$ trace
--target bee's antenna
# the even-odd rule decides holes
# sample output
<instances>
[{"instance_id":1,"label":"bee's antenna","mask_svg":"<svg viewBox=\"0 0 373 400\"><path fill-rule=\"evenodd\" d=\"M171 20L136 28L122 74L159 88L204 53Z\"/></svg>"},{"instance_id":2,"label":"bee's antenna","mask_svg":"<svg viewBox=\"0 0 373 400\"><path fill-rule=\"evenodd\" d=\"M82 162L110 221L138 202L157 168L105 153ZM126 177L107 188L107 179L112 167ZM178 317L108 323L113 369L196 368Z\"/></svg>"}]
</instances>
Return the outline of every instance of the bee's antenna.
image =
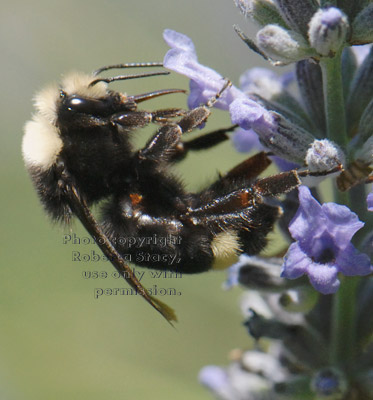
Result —
<instances>
[{"instance_id":1,"label":"bee's antenna","mask_svg":"<svg viewBox=\"0 0 373 400\"><path fill-rule=\"evenodd\" d=\"M163 67L163 63L161 62L139 62L137 63L124 63L105 66L100 68L95 71L94 71L93 75L96 76L100 74L101 72L106 71L112 69L134 68L145 67Z\"/></svg>"},{"instance_id":2,"label":"bee's antenna","mask_svg":"<svg viewBox=\"0 0 373 400\"><path fill-rule=\"evenodd\" d=\"M167 75L171 73L168 71L156 71L158 72L148 73L138 74L126 75L122 75L113 77L103 78L98 78L92 81L89 85L90 87L93 86L99 82L103 82L110 83L115 81L124 80L135 79L139 78L156 76L163 75Z\"/></svg>"},{"instance_id":3,"label":"bee's antenna","mask_svg":"<svg viewBox=\"0 0 373 400\"><path fill-rule=\"evenodd\" d=\"M132 96L134 100L138 103L157 97L169 94L178 93L186 93L186 91L182 89L163 89L165 90L160 90L142 94Z\"/></svg>"}]
</instances>

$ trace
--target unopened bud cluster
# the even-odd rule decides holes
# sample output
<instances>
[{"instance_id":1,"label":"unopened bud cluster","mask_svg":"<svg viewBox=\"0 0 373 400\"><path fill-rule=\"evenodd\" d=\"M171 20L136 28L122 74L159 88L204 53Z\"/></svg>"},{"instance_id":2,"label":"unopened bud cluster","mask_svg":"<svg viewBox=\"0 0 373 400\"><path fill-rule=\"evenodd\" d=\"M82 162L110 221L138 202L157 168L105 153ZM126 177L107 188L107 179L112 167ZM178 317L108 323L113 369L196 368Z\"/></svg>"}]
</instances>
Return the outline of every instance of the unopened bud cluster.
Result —
<instances>
[{"instance_id":1,"label":"unopened bud cluster","mask_svg":"<svg viewBox=\"0 0 373 400\"><path fill-rule=\"evenodd\" d=\"M353 7L346 6L346 1L340 2L342 7L331 6L322 1L320 5L317 0L302 0L298 1L286 0L235 0L236 5L245 16L251 18L261 26L256 36L256 42L260 50L275 63L289 63L308 58L328 57L343 49L347 45L353 45L370 43L373 39L373 29L372 25L373 13L373 5L366 1L355 1Z\"/></svg>"}]
</instances>

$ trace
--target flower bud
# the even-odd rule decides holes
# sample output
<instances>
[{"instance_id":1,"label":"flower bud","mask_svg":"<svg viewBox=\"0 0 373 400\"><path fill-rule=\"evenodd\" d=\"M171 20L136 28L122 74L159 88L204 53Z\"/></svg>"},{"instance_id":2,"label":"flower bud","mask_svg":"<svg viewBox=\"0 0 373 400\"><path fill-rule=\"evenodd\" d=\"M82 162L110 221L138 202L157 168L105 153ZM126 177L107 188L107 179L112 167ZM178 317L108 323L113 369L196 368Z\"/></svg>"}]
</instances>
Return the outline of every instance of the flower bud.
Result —
<instances>
[{"instance_id":1,"label":"flower bud","mask_svg":"<svg viewBox=\"0 0 373 400\"><path fill-rule=\"evenodd\" d=\"M311 45L317 52L319 54L323 56L332 56L344 46L349 28L349 26L347 17L340 9L333 7L326 9L321 9L315 13L310 22L308 33L309 41Z\"/></svg>"},{"instance_id":2,"label":"flower bud","mask_svg":"<svg viewBox=\"0 0 373 400\"><path fill-rule=\"evenodd\" d=\"M345 158L344 154L340 148L333 142L332 142L327 139L321 140L315 140L311 145L308 150L306 155L305 162L311 172L325 172L330 171L339 166L345 164Z\"/></svg>"},{"instance_id":3,"label":"flower bud","mask_svg":"<svg viewBox=\"0 0 373 400\"><path fill-rule=\"evenodd\" d=\"M316 55L301 34L294 31L287 30L277 25L267 25L258 32L256 37L258 46L269 58L286 63L290 63L293 62Z\"/></svg>"}]
</instances>

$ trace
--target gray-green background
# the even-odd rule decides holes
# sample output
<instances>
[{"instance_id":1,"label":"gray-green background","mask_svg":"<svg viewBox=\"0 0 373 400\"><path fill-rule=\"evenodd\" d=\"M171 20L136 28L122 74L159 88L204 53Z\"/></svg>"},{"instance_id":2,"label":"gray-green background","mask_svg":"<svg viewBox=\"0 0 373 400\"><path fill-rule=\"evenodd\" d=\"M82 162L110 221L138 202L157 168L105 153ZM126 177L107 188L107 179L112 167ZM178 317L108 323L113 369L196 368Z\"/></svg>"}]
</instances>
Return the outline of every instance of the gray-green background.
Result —
<instances>
[{"instance_id":1,"label":"gray-green background","mask_svg":"<svg viewBox=\"0 0 373 400\"><path fill-rule=\"evenodd\" d=\"M90 1L85 0L43 1L18 0L0 4L1 154L0 287L0 397L7 400L80 399L207 399L210 395L199 385L196 378L200 368L207 364L226 364L229 350L249 344L237 305L241 291L224 292L220 289L226 273L216 272L174 280L154 280L148 275L144 286L174 287L182 292L182 296L162 298L176 310L180 321L174 330L141 299L134 296L93 297L94 287L126 287L125 282L112 279L82 279L82 271L114 271L108 263L71 262L71 251L89 252L94 246L71 246L62 244L63 235L70 232L50 223L43 212L23 166L21 147L23 125L32 113L32 97L37 90L71 70L91 71L100 66L112 63L161 60L167 48L162 39L163 28L172 28L189 35L195 41L201 62L215 68L236 83L240 72L254 64L263 64L259 57L251 54L236 36L232 28L233 23L237 23L248 32L248 26L230 0L194 0L152 1L124 0ZM227 143L205 154L190 157L181 167L179 172L192 190L212 180L218 171L224 172L242 159ZM136 93L170 87L188 88L187 79L174 76L153 78L117 84L116 89ZM147 108L174 106L185 107L185 96L179 94L146 103ZM214 111L206 130L230 124L225 114ZM70 230L80 236L86 235L77 222ZM148 132L138 132L139 142L144 140Z\"/></svg>"}]
</instances>

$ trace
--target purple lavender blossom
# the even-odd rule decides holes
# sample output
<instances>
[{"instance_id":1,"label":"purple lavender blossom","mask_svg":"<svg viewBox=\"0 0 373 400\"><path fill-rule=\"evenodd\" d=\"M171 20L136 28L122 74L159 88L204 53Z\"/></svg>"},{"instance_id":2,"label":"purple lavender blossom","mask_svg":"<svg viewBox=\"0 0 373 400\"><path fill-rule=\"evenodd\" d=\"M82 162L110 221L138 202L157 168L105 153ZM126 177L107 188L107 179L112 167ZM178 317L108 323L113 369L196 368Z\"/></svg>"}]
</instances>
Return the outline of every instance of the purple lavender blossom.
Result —
<instances>
[{"instance_id":1,"label":"purple lavender blossom","mask_svg":"<svg viewBox=\"0 0 373 400\"><path fill-rule=\"evenodd\" d=\"M234 133L232 137L232 141L233 145L237 151L243 153L248 152L254 149L258 149L258 150L263 148L260 143L258 135L251 129L247 130L241 129L243 128L238 128Z\"/></svg>"},{"instance_id":2,"label":"purple lavender blossom","mask_svg":"<svg viewBox=\"0 0 373 400\"><path fill-rule=\"evenodd\" d=\"M262 97L269 100L274 96L279 94L291 83L294 78L294 72L286 73L281 76L279 76L270 69L256 67L258 68L252 68L244 72L240 77L240 89L247 94L258 94ZM259 150L264 150L255 131L251 129L246 130L241 128L235 131L235 133L232 138L233 144L237 151L242 152L248 152L254 149Z\"/></svg>"},{"instance_id":3,"label":"purple lavender blossom","mask_svg":"<svg viewBox=\"0 0 373 400\"><path fill-rule=\"evenodd\" d=\"M255 126L265 125L264 129L273 127L271 122L270 113L263 107L253 100L247 97L242 97L235 100L231 103L229 107L229 111L231 116L232 123L237 124L242 128L248 130ZM266 123L267 118L269 120L267 124Z\"/></svg>"},{"instance_id":4,"label":"purple lavender blossom","mask_svg":"<svg viewBox=\"0 0 373 400\"><path fill-rule=\"evenodd\" d=\"M367 199L368 211L372 211L373 213L373 188L372 191L369 195L368 193Z\"/></svg>"},{"instance_id":5,"label":"purple lavender blossom","mask_svg":"<svg viewBox=\"0 0 373 400\"><path fill-rule=\"evenodd\" d=\"M272 151L277 155L292 162L303 164L308 148L314 140L313 135L288 120L280 114L273 111L268 111L261 105L255 101L247 97L242 97L234 100L229 107L232 122L237 125L246 130L253 129L259 136L261 144L266 148Z\"/></svg>"},{"instance_id":6,"label":"purple lavender blossom","mask_svg":"<svg viewBox=\"0 0 373 400\"><path fill-rule=\"evenodd\" d=\"M210 99L217 95L224 85L225 81L223 77L214 70L199 63L196 53L194 45L191 39L185 35L166 28L163 35L166 42L171 48L165 55L163 63L164 67L177 72L190 78L190 94L188 98L188 104L189 108L194 108L206 103ZM231 86L224 91L221 97L214 106L227 111L229 105L235 98L245 96L237 87Z\"/></svg>"},{"instance_id":7,"label":"purple lavender blossom","mask_svg":"<svg viewBox=\"0 0 373 400\"><path fill-rule=\"evenodd\" d=\"M261 105L249 98L247 94L232 85L224 91L215 106L230 112L232 123L237 124L244 130L249 130L253 128L260 138L261 144L281 157L293 162L302 163L308 147L313 140L313 136L302 129L287 121L279 114L268 111ZM167 53L164 59L164 66L190 78L190 88L191 92L188 99L188 106L192 108L206 103L221 90L225 82L220 74L208 67L201 65L198 61L194 45L190 38L180 33L167 29L164 33L164 39L171 48ZM262 85L265 80L276 82L277 93L290 81L287 75L282 80L268 70L256 70L245 73L241 79L241 85L250 91L248 86L257 84ZM243 132L239 132L235 138L236 147L242 151L251 149L258 142L250 132L251 137L246 138ZM263 79L260 84L259 74L263 74ZM278 131L281 124L283 132Z\"/></svg>"},{"instance_id":8,"label":"purple lavender blossom","mask_svg":"<svg viewBox=\"0 0 373 400\"><path fill-rule=\"evenodd\" d=\"M299 196L300 206L296 215L289 225L289 231L296 242L291 245L286 255L281 276L286 278L295 279L307 274L314 288L324 294L335 293L340 284L338 272L348 276L367 275L373 272L373 268L367 255L359 252L351 243L352 236L365 224L358 220L357 215L344 206L333 203L327 203L320 205L312 196L309 189L302 185L299 189Z\"/></svg>"}]
</instances>

